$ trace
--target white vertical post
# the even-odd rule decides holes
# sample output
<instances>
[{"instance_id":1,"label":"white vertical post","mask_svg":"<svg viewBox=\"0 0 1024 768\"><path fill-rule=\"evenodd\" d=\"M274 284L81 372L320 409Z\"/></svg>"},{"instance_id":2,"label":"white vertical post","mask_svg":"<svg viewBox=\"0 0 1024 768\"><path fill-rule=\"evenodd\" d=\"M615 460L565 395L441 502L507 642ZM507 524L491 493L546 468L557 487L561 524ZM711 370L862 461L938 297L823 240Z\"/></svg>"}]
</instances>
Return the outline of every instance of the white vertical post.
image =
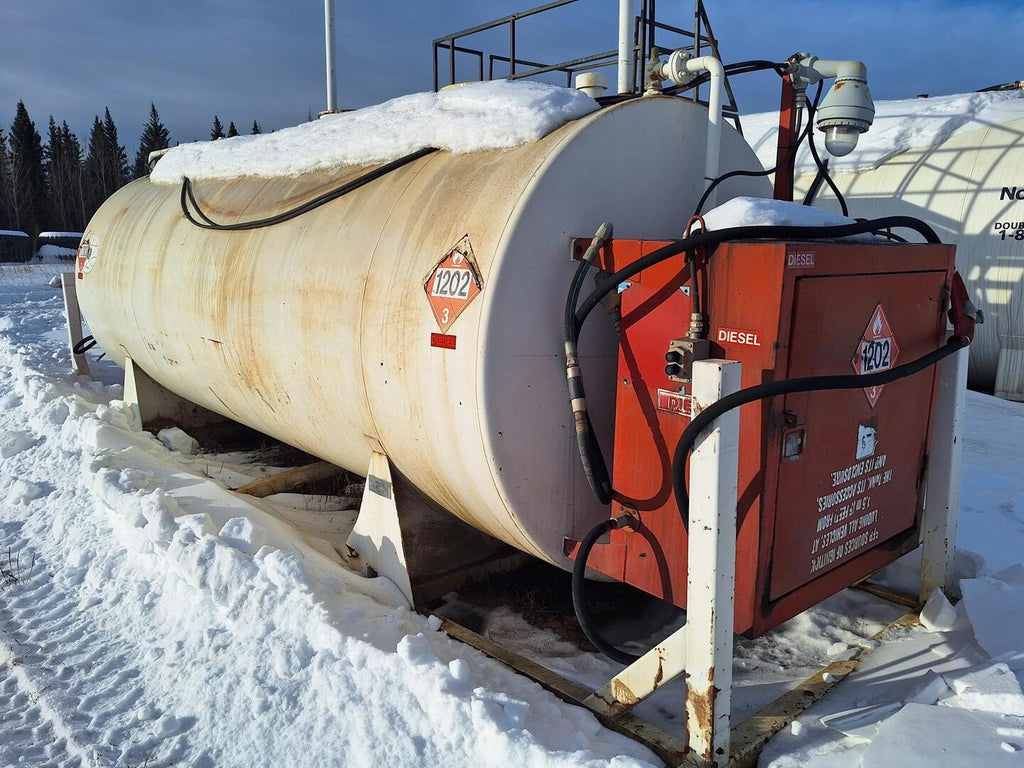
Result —
<instances>
[{"instance_id":1,"label":"white vertical post","mask_svg":"<svg viewBox=\"0 0 1024 768\"><path fill-rule=\"evenodd\" d=\"M75 354L74 348L83 338L82 323L75 282L76 272L61 272L61 284L68 330L68 338L73 370L76 374L90 376L91 374L87 359L84 354Z\"/></svg>"},{"instance_id":2,"label":"white vertical post","mask_svg":"<svg viewBox=\"0 0 1024 768\"><path fill-rule=\"evenodd\" d=\"M334 10L335 0L324 0L325 26L326 70L327 104L327 112L334 112L337 108L336 104L337 100L335 72L335 37Z\"/></svg>"},{"instance_id":3,"label":"white vertical post","mask_svg":"<svg viewBox=\"0 0 1024 768\"><path fill-rule=\"evenodd\" d=\"M618 67L618 94L631 93L633 85L633 73L632 68L635 43L633 39L634 6L636 0L619 0Z\"/></svg>"},{"instance_id":4,"label":"white vertical post","mask_svg":"<svg viewBox=\"0 0 1024 768\"><path fill-rule=\"evenodd\" d=\"M739 409L734 409L721 416L697 438L690 460L690 488L687 599L687 641L685 667L687 671L686 726L689 750L706 766L724 766L728 762L729 748L734 616L739 428ZM722 360L706 360L693 363L694 410L702 409L740 388L741 363Z\"/></svg>"},{"instance_id":5,"label":"white vertical post","mask_svg":"<svg viewBox=\"0 0 1024 768\"><path fill-rule=\"evenodd\" d=\"M953 585L950 578L950 566L956 543L960 485L963 427L965 418L966 394L969 348L965 348L941 361L937 368L938 384L928 465L925 501L921 531L922 559L920 599L923 603L937 587L949 592Z\"/></svg>"}]
</instances>

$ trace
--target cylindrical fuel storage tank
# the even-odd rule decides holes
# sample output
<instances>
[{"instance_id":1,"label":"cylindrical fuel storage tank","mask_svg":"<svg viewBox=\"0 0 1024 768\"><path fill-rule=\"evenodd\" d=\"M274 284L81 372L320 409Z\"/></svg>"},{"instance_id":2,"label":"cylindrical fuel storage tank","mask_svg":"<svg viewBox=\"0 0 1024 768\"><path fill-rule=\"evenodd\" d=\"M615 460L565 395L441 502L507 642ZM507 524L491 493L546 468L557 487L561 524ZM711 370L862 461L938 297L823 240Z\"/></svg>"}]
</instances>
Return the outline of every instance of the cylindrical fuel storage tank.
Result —
<instances>
[{"instance_id":1,"label":"cylindrical fuel storage tank","mask_svg":"<svg viewBox=\"0 0 1024 768\"><path fill-rule=\"evenodd\" d=\"M957 245L957 267L978 306L984 310L985 323L979 326L971 347L969 372L971 386L1009 399L1024 400L1024 116L957 133L936 146L909 149L889 157L876 169L833 173L833 178L848 202L851 215L870 218L885 215L911 215L927 221L945 242ZM838 206L827 186L822 185L813 205L838 210ZM807 173L798 179L796 200L802 199L815 175Z\"/></svg>"},{"instance_id":2,"label":"cylindrical fuel storage tank","mask_svg":"<svg viewBox=\"0 0 1024 768\"><path fill-rule=\"evenodd\" d=\"M172 392L362 475L372 451L385 451L399 471L433 501L479 529L540 558L567 567L562 537L579 536L609 514L593 497L581 470L566 389L562 329L564 300L575 265L570 256L570 238L592 235L602 221L612 221L617 237L679 238L703 188L707 110L684 99L659 97L629 101L569 123L536 142L509 150L468 154L432 153L287 223L247 232L204 231L187 222L179 207L179 187L138 180L109 198L88 226L89 266L78 281L78 297L92 333L106 352L122 365L126 356ZM224 224L277 214L363 173L362 168L299 177L195 182L194 189L207 214ZM612 321L599 309L580 343L592 412L609 459L617 339ZM431 302L437 268L470 260L479 283L457 318ZM737 133L724 129L721 169L759 167L753 152ZM738 178L721 185L719 200L738 195L771 196L766 179ZM689 318L680 318L680 336Z\"/></svg>"}]
</instances>

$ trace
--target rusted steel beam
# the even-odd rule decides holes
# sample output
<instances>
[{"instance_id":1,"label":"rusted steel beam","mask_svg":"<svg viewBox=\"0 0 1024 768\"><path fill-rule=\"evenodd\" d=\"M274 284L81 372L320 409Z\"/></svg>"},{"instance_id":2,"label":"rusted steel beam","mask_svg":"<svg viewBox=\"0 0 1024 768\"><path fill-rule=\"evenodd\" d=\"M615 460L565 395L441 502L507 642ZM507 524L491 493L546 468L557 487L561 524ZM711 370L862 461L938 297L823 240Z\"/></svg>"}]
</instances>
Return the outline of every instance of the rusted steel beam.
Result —
<instances>
[{"instance_id":1,"label":"rusted steel beam","mask_svg":"<svg viewBox=\"0 0 1024 768\"><path fill-rule=\"evenodd\" d=\"M851 586L851 588L870 594L888 601L914 610L918 610L922 607L922 603L914 596L908 593L868 581L863 581Z\"/></svg>"},{"instance_id":2,"label":"rusted steel beam","mask_svg":"<svg viewBox=\"0 0 1024 768\"><path fill-rule=\"evenodd\" d=\"M569 703L583 706L592 711L602 724L645 745L668 765L683 768L700 768L701 764L693 753L688 753L685 741L656 727L627 711L622 711L616 716L609 716L607 705L602 709L596 709L587 702L595 697L586 687L571 681L516 653L448 619L442 619L442 627L451 637L472 646L530 678ZM729 768L755 768L761 750L770 739L857 669L872 650L867 648L852 659L833 662L814 674L731 730ZM919 625L918 613L907 613L875 634L872 639L880 643L894 633L909 630Z\"/></svg>"},{"instance_id":3,"label":"rusted steel beam","mask_svg":"<svg viewBox=\"0 0 1024 768\"><path fill-rule=\"evenodd\" d=\"M731 733L731 752L728 768L755 768L761 751L770 738L776 734L853 672L870 653L870 649L865 649L852 659L833 662L786 693L733 729ZM873 640L880 642L894 632L911 629L919 624L918 613L908 613L891 623L873 636Z\"/></svg>"},{"instance_id":4,"label":"rusted steel beam","mask_svg":"<svg viewBox=\"0 0 1024 768\"><path fill-rule=\"evenodd\" d=\"M602 724L646 746L668 765L683 768L697 768L696 764L686 755L686 746L684 741L627 712L613 718L593 710L584 703L591 693L586 687L572 681L448 619L442 619L442 627L448 635L475 648L533 680L565 701L590 709Z\"/></svg>"},{"instance_id":5,"label":"rusted steel beam","mask_svg":"<svg viewBox=\"0 0 1024 768\"><path fill-rule=\"evenodd\" d=\"M603 687L586 697L583 704L593 711L611 717L617 717L626 712L663 686L668 684L684 673L684 662L686 647L687 628L685 625L625 668Z\"/></svg>"},{"instance_id":6,"label":"rusted steel beam","mask_svg":"<svg viewBox=\"0 0 1024 768\"><path fill-rule=\"evenodd\" d=\"M333 477L344 471L333 464L323 461L313 463L281 472L246 484L235 489L236 492L260 498L288 491L306 483Z\"/></svg>"}]
</instances>

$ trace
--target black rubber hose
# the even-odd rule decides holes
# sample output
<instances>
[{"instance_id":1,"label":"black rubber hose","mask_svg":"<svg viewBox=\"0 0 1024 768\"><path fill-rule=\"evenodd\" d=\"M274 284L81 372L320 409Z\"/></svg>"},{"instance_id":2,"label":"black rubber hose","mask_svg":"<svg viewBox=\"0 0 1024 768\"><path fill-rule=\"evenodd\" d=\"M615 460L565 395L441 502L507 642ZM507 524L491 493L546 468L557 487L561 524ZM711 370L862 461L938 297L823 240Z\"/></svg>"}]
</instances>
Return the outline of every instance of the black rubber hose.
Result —
<instances>
[{"instance_id":1,"label":"black rubber hose","mask_svg":"<svg viewBox=\"0 0 1024 768\"><path fill-rule=\"evenodd\" d=\"M746 226L699 232L656 250L611 275L603 285L598 287L587 296L576 312L576 335L589 314L607 293L617 289L618 285L646 269L685 251L700 247L712 248L723 242L763 239L794 240L810 240L837 239L860 234L871 233L875 230L893 227L910 229L919 233L928 243L940 244L941 240L929 225L916 218L904 216L892 216L883 218L827 227L786 225Z\"/></svg>"},{"instance_id":2,"label":"black rubber hose","mask_svg":"<svg viewBox=\"0 0 1024 768\"><path fill-rule=\"evenodd\" d=\"M565 346L567 381L571 408L573 412L575 433L582 467L589 485L600 503L606 505L612 502L612 484L602 450L594 432L586 402L582 373L576 353L577 329L574 319L579 295L588 270L601 246L612 236L612 224L605 223L600 226L591 243L581 259L573 278L565 305L563 331Z\"/></svg>"},{"instance_id":3,"label":"black rubber hose","mask_svg":"<svg viewBox=\"0 0 1024 768\"><path fill-rule=\"evenodd\" d=\"M780 77L786 74L788 65L784 63L778 63L765 60L751 60L722 65L726 75L740 75L767 70L774 70ZM705 72L696 76L691 80L683 84L670 87L664 90L663 93L670 94L676 94L684 92L709 82L711 78L710 73Z\"/></svg>"},{"instance_id":4,"label":"black rubber hose","mask_svg":"<svg viewBox=\"0 0 1024 768\"><path fill-rule=\"evenodd\" d=\"M80 355L93 348L97 343L92 335L87 335L75 344L73 346L72 350L74 355Z\"/></svg>"},{"instance_id":5,"label":"black rubber hose","mask_svg":"<svg viewBox=\"0 0 1024 768\"><path fill-rule=\"evenodd\" d=\"M840 205L841 211L843 216L849 216L849 210L845 198L832 178L827 167L823 163L817 151L812 132L808 137L808 146L820 174L832 191Z\"/></svg>"},{"instance_id":6,"label":"black rubber hose","mask_svg":"<svg viewBox=\"0 0 1024 768\"><path fill-rule=\"evenodd\" d=\"M824 181L823 173L823 169L819 168L804 197L802 204L806 206L812 206L820 190L821 185ZM828 168L828 158L823 163L825 172Z\"/></svg>"},{"instance_id":7,"label":"black rubber hose","mask_svg":"<svg viewBox=\"0 0 1024 768\"><path fill-rule=\"evenodd\" d=\"M221 224L211 219L202 209L194 195L191 180L183 177L180 199L180 204L183 215L191 224L204 229L222 231L239 231L250 230L272 226L290 220L343 196L411 162L437 151L437 148L427 147L382 165L311 200L285 212L261 219L230 224ZM194 217L188 207L189 202L194 208L199 220Z\"/></svg>"},{"instance_id":8,"label":"black rubber hose","mask_svg":"<svg viewBox=\"0 0 1024 768\"><path fill-rule=\"evenodd\" d=\"M566 342L576 343L578 330L573 320L582 286L587 272L592 265L597 253L602 245L613 236L613 224L605 222L600 226L590 244L582 256L573 277L566 303L563 321L563 337Z\"/></svg>"},{"instance_id":9,"label":"black rubber hose","mask_svg":"<svg viewBox=\"0 0 1024 768\"><path fill-rule=\"evenodd\" d=\"M688 456L698 435L720 416L730 410L751 402L780 395L823 390L842 390L881 386L915 374L937 364L941 360L965 347L970 341L954 335L941 347L913 361L879 373L863 375L855 374L813 376L777 381L742 389L715 402L695 416L684 431L675 448L672 467L673 490L681 521L688 531L688 492L685 479L685 467Z\"/></svg>"},{"instance_id":10,"label":"black rubber hose","mask_svg":"<svg viewBox=\"0 0 1024 768\"><path fill-rule=\"evenodd\" d=\"M617 663L628 665L640 657L622 650L609 643L596 629L586 608L584 590L587 561L593 547L600 538L615 527L615 520L609 519L596 526L587 533L582 540L575 560L572 575L572 598L574 610L579 624L588 640L602 653Z\"/></svg>"}]
</instances>

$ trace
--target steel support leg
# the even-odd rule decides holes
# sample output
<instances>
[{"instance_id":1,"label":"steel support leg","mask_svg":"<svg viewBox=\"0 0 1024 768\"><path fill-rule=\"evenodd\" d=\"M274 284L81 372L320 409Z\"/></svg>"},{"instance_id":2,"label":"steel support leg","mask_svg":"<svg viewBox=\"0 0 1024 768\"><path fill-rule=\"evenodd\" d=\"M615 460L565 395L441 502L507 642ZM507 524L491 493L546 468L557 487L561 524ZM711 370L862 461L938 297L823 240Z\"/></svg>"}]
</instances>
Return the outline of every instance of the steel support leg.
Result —
<instances>
[{"instance_id":1,"label":"steel support leg","mask_svg":"<svg viewBox=\"0 0 1024 768\"><path fill-rule=\"evenodd\" d=\"M366 574L386 577L396 585L412 608L459 587L466 577L476 573L504 571L521 563L521 558L506 545L441 510L422 494L394 467L385 452L371 451L359 515L347 542L354 555L349 563Z\"/></svg>"},{"instance_id":2,"label":"steel support leg","mask_svg":"<svg viewBox=\"0 0 1024 768\"><path fill-rule=\"evenodd\" d=\"M124 402L133 408L139 419L138 427L145 429L172 424L186 429L227 422L226 417L213 412L174 393L152 378L130 357L125 357L125 365Z\"/></svg>"},{"instance_id":3,"label":"steel support leg","mask_svg":"<svg viewBox=\"0 0 1024 768\"><path fill-rule=\"evenodd\" d=\"M686 726L690 754L707 765L725 765L728 758L735 574L735 543L738 465L739 418L736 410L722 416L698 437L690 461L689 564L688 575L687 624L628 666L583 703L602 716L618 717L685 672L687 677ZM741 363L719 360L693 363L695 411L705 407L740 388Z\"/></svg>"},{"instance_id":4,"label":"steel support leg","mask_svg":"<svg viewBox=\"0 0 1024 768\"><path fill-rule=\"evenodd\" d=\"M940 362L938 368L938 383L928 468L924 511L921 529L922 559L920 599L922 604L937 587L949 592L954 586L951 579L951 562L955 551L960 487L962 444L966 402L966 388L969 348L965 348Z\"/></svg>"},{"instance_id":5,"label":"steel support leg","mask_svg":"<svg viewBox=\"0 0 1024 768\"><path fill-rule=\"evenodd\" d=\"M378 575L389 579L405 597L410 607L414 605L412 587L390 462L385 454L373 451L370 458L359 514L355 527L348 539L348 546L359 554L364 571L369 575Z\"/></svg>"},{"instance_id":6,"label":"steel support leg","mask_svg":"<svg viewBox=\"0 0 1024 768\"><path fill-rule=\"evenodd\" d=\"M729 758L730 717L733 648L738 472L739 410L735 409L724 414L698 437L690 462L690 494L687 589L687 635L685 665L687 671L686 726L689 749L695 758L709 766L725 766ZM695 411L740 389L741 363L721 360L706 360L693 364L693 391Z\"/></svg>"},{"instance_id":7,"label":"steel support leg","mask_svg":"<svg viewBox=\"0 0 1024 768\"><path fill-rule=\"evenodd\" d=\"M71 355L72 367L75 373L80 375L91 376L91 372L85 354L75 354L74 348L83 338L82 321L77 296L75 280L76 272L65 272L60 275L68 332L69 350Z\"/></svg>"}]
</instances>

